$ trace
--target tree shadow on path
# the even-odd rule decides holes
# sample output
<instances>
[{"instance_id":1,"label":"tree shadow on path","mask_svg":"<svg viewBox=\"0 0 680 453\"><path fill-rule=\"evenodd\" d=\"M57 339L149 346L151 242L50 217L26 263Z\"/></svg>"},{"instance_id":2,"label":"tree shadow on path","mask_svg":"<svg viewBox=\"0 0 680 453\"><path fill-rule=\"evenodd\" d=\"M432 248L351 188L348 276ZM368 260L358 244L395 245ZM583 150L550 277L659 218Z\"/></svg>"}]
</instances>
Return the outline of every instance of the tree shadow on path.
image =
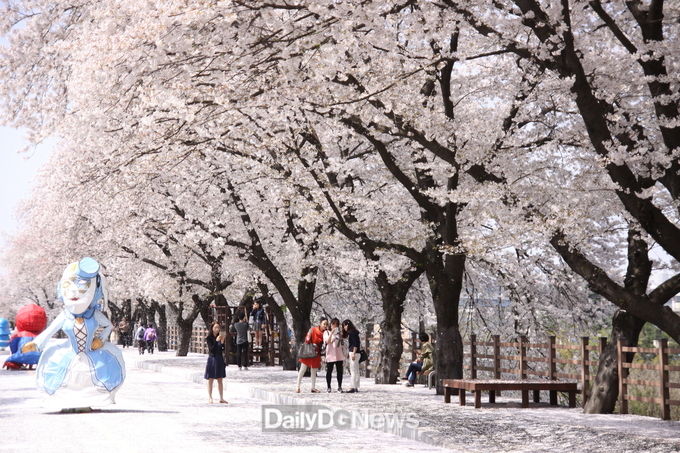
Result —
<instances>
[{"instance_id":1,"label":"tree shadow on path","mask_svg":"<svg viewBox=\"0 0 680 453\"><path fill-rule=\"evenodd\" d=\"M147 410L127 409L90 409L92 410L74 411L70 411L64 412L60 411L50 412L46 413L49 415L72 415L95 414L107 414L130 413L153 414L176 414L180 412L178 411Z\"/></svg>"}]
</instances>

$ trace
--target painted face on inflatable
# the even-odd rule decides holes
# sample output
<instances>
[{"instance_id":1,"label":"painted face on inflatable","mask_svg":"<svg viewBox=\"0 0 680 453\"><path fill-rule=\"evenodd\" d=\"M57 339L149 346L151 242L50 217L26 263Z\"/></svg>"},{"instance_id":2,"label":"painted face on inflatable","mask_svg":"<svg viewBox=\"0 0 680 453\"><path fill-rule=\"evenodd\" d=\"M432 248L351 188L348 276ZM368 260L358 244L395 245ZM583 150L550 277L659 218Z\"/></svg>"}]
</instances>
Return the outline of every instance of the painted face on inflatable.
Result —
<instances>
[{"instance_id":1,"label":"painted face on inflatable","mask_svg":"<svg viewBox=\"0 0 680 453\"><path fill-rule=\"evenodd\" d=\"M66 309L70 312L75 315L81 314L97 302L100 297L101 291L98 291L100 285L98 275L99 265L93 258L84 258L79 262L75 262L68 265L63 274L59 284L59 293L63 300Z\"/></svg>"}]
</instances>

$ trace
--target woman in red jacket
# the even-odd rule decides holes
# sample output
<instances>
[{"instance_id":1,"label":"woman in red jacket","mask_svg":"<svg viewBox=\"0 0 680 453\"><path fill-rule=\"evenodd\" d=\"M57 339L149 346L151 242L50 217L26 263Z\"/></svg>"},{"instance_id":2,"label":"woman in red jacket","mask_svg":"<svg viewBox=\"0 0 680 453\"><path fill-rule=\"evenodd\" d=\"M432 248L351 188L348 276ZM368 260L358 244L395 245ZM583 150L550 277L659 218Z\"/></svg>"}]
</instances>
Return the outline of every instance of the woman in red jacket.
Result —
<instances>
[{"instance_id":1,"label":"woman in red jacket","mask_svg":"<svg viewBox=\"0 0 680 453\"><path fill-rule=\"evenodd\" d=\"M299 375L298 373L296 393L300 393L300 387L302 378L308 368L310 368L311 382L311 393L319 393L319 390L315 389L316 373L321 365L321 348L323 341L323 334L328 326L328 322L326 318L321 318L319 325L310 329L305 339L305 343L311 343L317 345L317 356L312 358L299 359L300 364Z\"/></svg>"}]
</instances>

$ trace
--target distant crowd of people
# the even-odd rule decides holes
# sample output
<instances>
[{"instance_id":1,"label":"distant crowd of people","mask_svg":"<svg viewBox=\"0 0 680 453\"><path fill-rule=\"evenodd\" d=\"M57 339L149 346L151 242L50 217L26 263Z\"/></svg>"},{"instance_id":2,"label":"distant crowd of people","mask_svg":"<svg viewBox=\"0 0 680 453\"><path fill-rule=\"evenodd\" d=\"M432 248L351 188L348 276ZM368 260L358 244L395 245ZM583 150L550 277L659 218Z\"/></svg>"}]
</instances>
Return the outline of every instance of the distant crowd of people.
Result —
<instances>
[{"instance_id":1,"label":"distant crowd of people","mask_svg":"<svg viewBox=\"0 0 680 453\"><path fill-rule=\"evenodd\" d=\"M136 342L140 356L146 352L153 354L155 344L157 337L157 332L153 324L149 323L145 325L141 323L134 331L134 342ZM119 337L119 342L123 348L134 346L131 325L123 318L118 324L116 329Z\"/></svg>"}]
</instances>

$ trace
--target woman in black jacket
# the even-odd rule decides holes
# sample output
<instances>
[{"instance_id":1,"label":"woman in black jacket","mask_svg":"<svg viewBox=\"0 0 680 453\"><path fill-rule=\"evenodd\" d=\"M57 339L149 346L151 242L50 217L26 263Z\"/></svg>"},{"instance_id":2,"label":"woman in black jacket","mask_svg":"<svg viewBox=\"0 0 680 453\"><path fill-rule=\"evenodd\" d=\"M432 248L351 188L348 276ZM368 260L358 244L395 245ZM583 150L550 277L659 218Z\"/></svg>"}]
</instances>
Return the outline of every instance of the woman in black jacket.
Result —
<instances>
[{"instance_id":1,"label":"woman in black jacket","mask_svg":"<svg viewBox=\"0 0 680 453\"><path fill-rule=\"evenodd\" d=\"M226 377L225 364L223 355L224 347L224 337L220 334L221 328L219 322L214 322L211 326L210 332L206 339L209 352L208 360L206 366L204 378L208 380L209 403L213 403L212 392L213 386L213 382L216 378L218 385L218 390L220 399L220 403L227 403L223 396L223 378Z\"/></svg>"},{"instance_id":2,"label":"woman in black jacket","mask_svg":"<svg viewBox=\"0 0 680 453\"><path fill-rule=\"evenodd\" d=\"M359 371L360 359L360 349L361 347L359 333L353 323L348 319L342 322L343 337L348 339L349 362L349 366L351 377L351 387L348 391L348 393L354 393L358 392L360 383L360 375Z\"/></svg>"}]
</instances>

